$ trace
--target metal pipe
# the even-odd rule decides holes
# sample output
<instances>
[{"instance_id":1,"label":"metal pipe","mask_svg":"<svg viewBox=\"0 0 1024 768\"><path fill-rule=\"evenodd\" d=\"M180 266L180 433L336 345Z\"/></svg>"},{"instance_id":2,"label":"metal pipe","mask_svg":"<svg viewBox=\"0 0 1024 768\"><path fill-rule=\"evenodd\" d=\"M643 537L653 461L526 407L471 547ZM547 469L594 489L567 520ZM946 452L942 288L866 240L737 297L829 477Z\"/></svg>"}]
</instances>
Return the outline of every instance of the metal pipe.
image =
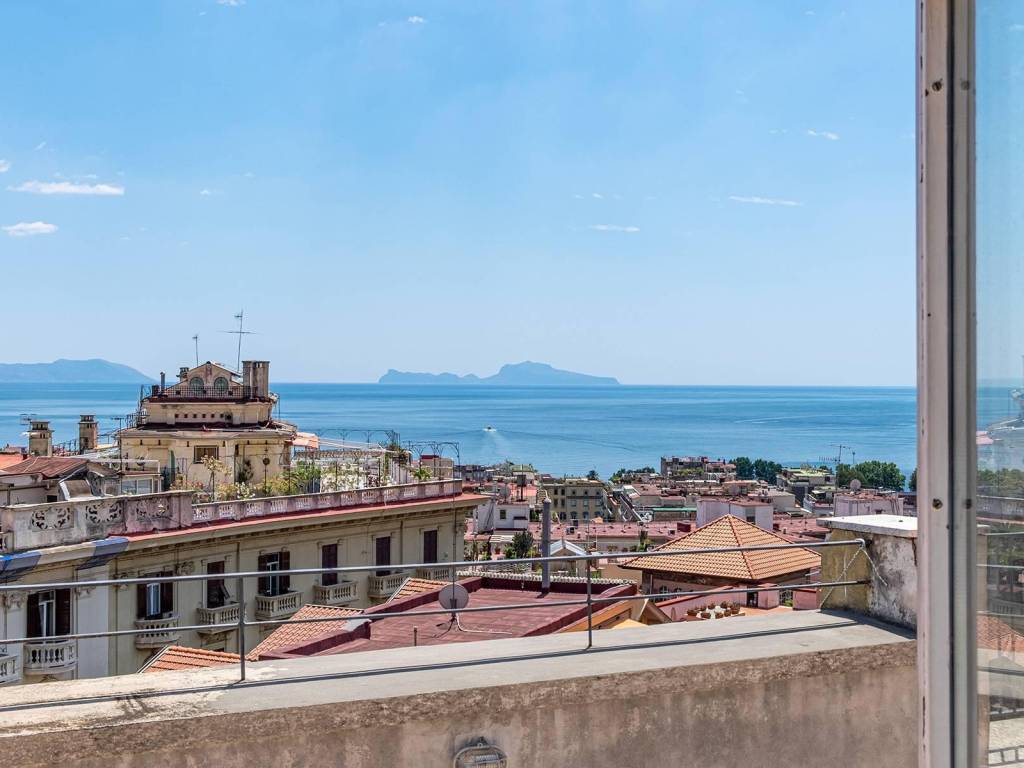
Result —
<instances>
[{"instance_id":1,"label":"metal pipe","mask_svg":"<svg viewBox=\"0 0 1024 768\"><path fill-rule=\"evenodd\" d=\"M552 503L550 497L544 499L542 506L542 518L541 547L542 557L550 558L551 513ZM549 591L551 583L550 578L550 562L546 559L541 564L541 590L545 592Z\"/></svg>"}]
</instances>

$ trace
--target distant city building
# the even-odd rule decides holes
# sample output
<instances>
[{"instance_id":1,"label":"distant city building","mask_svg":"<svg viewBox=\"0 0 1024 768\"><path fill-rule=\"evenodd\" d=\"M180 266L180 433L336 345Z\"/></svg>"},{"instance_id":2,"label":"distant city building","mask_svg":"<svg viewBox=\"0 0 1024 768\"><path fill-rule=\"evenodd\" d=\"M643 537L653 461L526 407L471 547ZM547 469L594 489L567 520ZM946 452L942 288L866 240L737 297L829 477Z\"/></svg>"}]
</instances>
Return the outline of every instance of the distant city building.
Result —
<instances>
[{"instance_id":1,"label":"distant city building","mask_svg":"<svg viewBox=\"0 0 1024 768\"><path fill-rule=\"evenodd\" d=\"M844 491L835 493L833 503L835 517L847 517L876 514L901 515L905 514L903 497L899 493L891 492L861 491L860 492Z\"/></svg>"},{"instance_id":2,"label":"distant city building","mask_svg":"<svg viewBox=\"0 0 1024 768\"><path fill-rule=\"evenodd\" d=\"M577 477L567 477L558 479L545 479L541 481L543 490L552 501L552 511L560 520L585 521L597 517L606 518L610 512L607 489L603 481Z\"/></svg>"},{"instance_id":3,"label":"distant city building","mask_svg":"<svg viewBox=\"0 0 1024 768\"><path fill-rule=\"evenodd\" d=\"M673 456L663 457L660 461L660 475L667 480L682 479L693 479L714 480L727 479L735 475L735 466L727 461L710 459L706 456L687 456L681 457Z\"/></svg>"},{"instance_id":4,"label":"distant city building","mask_svg":"<svg viewBox=\"0 0 1024 768\"><path fill-rule=\"evenodd\" d=\"M830 487L834 490L836 479L834 474L824 469L807 467L785 468L776 476L776 484L778 488L793 494L797 505L802 506L809 491L819 489L823 491L826 487ZM831 502L830 494L827 501Z\"/></svg>"},{"instance_id":5,"label":"distant city building","mask_svg":"<svg viewBox=\"0 0 1024 768\"><path fill-rule=\"evenodd\" d=\"M292 445L297 431L293 425L275 419L273 412L279 398L269 390L269 363L265 361L244 361L241 376L220 364L208 361L200 366L180 369L177 383L171 386L154 384L150 395L141 399L137 421L117 434L124 459L149 459L158 461L168 488L177 481L187 486L245 482L255 485L275 478L290 466ZM203 461L208 458L222 462L228 471L214 478Z\"/></svg>"},{"instance_id":6,"label":"distant city building","mask_svg":"<svg viewBox=\"0 0 1024 768\"><path fill-rule=\"evenodd\" d=\"M697 501L696 523L698 527L703 527L726 515L730 515L767 531L771 531L773 522L773 506L769 501L749 498L703 497Z\"/></svg>"}]
</instances>

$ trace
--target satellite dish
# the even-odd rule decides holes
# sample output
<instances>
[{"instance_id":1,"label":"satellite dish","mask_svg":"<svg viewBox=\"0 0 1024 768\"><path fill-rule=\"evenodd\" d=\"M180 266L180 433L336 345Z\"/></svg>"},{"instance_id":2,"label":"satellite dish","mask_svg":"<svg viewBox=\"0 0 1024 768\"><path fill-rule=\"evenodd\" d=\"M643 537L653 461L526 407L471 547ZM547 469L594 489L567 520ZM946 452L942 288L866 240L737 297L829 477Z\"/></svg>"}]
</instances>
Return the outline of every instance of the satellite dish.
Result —
<instances>
[{"instance_id":1,"label":"satellite dish","mask_svg":"<svg viewBox=\"0 0 1024 768\"><path fill-rule=\"evenodd\" d=\"M862 485L861 481L855 478L851 480L849 486L851 490L855 492L860 490Z\"/></svg>"},{"instance_id":2,"label":"satellite dish","mask_svg":"<svg viewBox=\"0 0 1024 768\"><path fill-rule=\"evenodd\" d=\"M438 600L441 606L446 609L452 609L457 610L467 607L469 600L469 594L465 587L458 583L455 583L444 586L440 591Z\"/></svg>"}]
</instances>

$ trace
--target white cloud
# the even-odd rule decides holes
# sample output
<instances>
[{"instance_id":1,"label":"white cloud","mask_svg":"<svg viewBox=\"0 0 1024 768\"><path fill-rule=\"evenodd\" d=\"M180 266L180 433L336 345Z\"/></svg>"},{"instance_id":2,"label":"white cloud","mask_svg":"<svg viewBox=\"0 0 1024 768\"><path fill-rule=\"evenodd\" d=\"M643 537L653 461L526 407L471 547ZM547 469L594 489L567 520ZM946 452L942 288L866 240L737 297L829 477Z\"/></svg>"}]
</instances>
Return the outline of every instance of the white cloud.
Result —
<instances>
[{"instance_id":1,"label":"white cloud","mask_svg":"<svg viewBox=\"0 0 1024 768\"><path fill-rule=\"evenodd\" d=\"M205 188L201 190L200 189L199 195L202 196L209 196L213 194L213 192L209 189Z\"/></svg>"},{"instance_id":2,"label":"white cloud","mask_svg":"<svg viewBox=\"0 0 1024 768\"><path fill-rule=\"evenodd\" d=\"M604 195L600 193L594 192L590 195L595 199L604 199Z\"/></svg>"},{"instance_id":3,"label":"white cloud","mask_svg":"<svg viewBox=\"0 0 1024 768\"><path fill-rule=\"evenodd\" d=\"M612 224L594 224L589 226L589 228L596 231L607 232L635 233L640 231L639 227L633 226L628 226Z\"/></svg>"},{"instance_id":4,"label":"white cloud","mask_svg":"<svg viewBox=\"0 0 1024 768\"><path fill-rule=\"evenodd\" d=\"M10 170L11 165L9 161L5 159L0 159L0 173L5 173Z\"/></svg>"},{"instance_id":5,"label":"white cloud","mask_svg":"<svg viewBox=\"0 0 1024 768\"><path fill-rule=\"evenodd\" d=\"M576 199L584 199L584 195L580 194L575 194L572 196Z\"/></svg>"},{"instance_id":6,"label":"white cloud","mask_svg":"<svg viewBox=\"0 0 1024 768\"><path fill-rule=\"evenodd\" d=\"M237 7L241 6L245 4L246 0L216 0L217 4L230 7Z\"/></svg>"},{"instance_id":7,"label":"white cloud","mask_svg":"<svg viewBox=\"0 0 1024 768\"><path fill-rule=\"evenodd\" d=\"M47 143L46 141L42 141L34 147L35 151L38 151L43 149L46 147Z\"/></svg>"},{"instance_id":8,"label":"white cloud","mask_svg":"<svg viewBox=\"0 0 1024 768\"><path fill-rule=\"evenodd\" d=\"M245 178L251 179L255 177L255 173L250 171L248 171L243 174Z\"/></svg>"},{"instance_id":9,"label":"white cloud","mask_svg":"<svg viewBox=\"0 0 1024 768\"><path fill-rule=\"evenodd\" d=\"M816 12L812 10L805 10L803 15L810 16L815 16Z\"/></svg>"},{"instance_id":10,"label":"white cloud","mask_svg":"<svg viewBox=\"0 0 1024 768\"><path fill-rule=\"evenodd\" d=\"M785 199L758 197L760 196L729 196L728 199L734 202L751 204L784 206L793 207L800 206L803 204L796 201Z\"/></svg>"},{"instance_id":11,"label":"white cloud","mask_svg":"<svg viewBox=\"0 0 1024 768\"><path fill-rule=\"evenodd\" d=\"M47 223L40 221L34 222L20 222L13 225L3 226L2 228L10 237L25 237L39 235L51 234L57 231L58 227L56 225Z\"/></svg>"},{"instance_id":12,"label":"white cloud","mask_svg":"<svg viewBox=\"0 0 1024 768\"><path fill-rule=\"evenodd\" d=\"M1015 23L1008 27L1009 31L1015 32L1019 32L1024 31L1024 24L1019 23Z\"/></svg>"},{"instance_id":13,"label":"white cloud","mask_svg":"<svg viewBox=\"0 0 1024 768\"><path fill-rule=\"evenodd\" d=\"M422 24L426 23L426 19L418 15L414 15L407 18L407 22L411 24Z\"/></svg>"},{"instance_id":14,"label":"white cloud","mask_svg":"<svg viewBox=\"0 0 1024 768\"><path fill-rule=\"evenodd\" d=\"M823 138L832 141L836 141L840 139L840 137L837 133L829 131L817 131L809 128L805 133L809 136Z\"/></svg>"},{"instance_id":15,"label":"white cloud","mask_svg":"<svg viewBox=\"0 0 1024 768\"><path fill-rule=\"evenodd\" d=\"M54 182L28 181L14 187L8 187L8 191L24 192L32 194L49 195L115 196L123 196L125 192L124 187L107 184L86 184L74 183L66 181Z\"/></svg>"}]
</instances>

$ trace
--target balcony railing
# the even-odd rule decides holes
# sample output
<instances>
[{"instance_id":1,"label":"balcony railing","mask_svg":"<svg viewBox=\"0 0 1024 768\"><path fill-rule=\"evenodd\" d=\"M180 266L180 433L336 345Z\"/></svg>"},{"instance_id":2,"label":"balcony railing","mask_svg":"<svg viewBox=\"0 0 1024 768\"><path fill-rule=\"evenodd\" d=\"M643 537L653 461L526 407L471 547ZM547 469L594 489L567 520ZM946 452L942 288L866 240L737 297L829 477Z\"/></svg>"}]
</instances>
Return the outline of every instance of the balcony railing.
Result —
<instances>
[{"instance_id":1,"label":"balcony railing","mask_svg":"<svg viewBox=\"0 0 1024 768\"><path fill-rule=\"evenodd\" d=\"M409 578L409 573L402 571L381 576L373 575L369 578L369 584L368 593L371 598L377 599L390 597L393 593L397 591L404 581Z\"/></svg>"},{"instance_id":2,"label":"balcony railing","mask_svg":"<svg viewBox=\"0 0 1024 768\"><path fill-rule=\"evenodd\" d=\"M19 656L4 654L0 656L0 685L17 682L20 678Z\"/></svg>"},{"instance_id":3,"label":"balcony railing","mask_svg":"<svg viewBox=\"0 0 1024 768\"><path fill-rule=\"evenodd\" d=\"M135 628L146 631L135 636L135 644L137 648L144 649L157 648L172 644L180 638L180 633L177 628L179 623L179 618L176 613L166 617L153 619L139 619L135 621Z\"/></svg>"},{"instance_id":4,"label":"balcony railing","mask_svg":"<svg viewBox=\"0 0 1024 768\"><path fill-rule=\"evenodd\" d=\"M432 565L430 566L420 567L415 570L415 574L419 578L431 580L450 580L452 576L452 567L448 565Z\"/></svg>"},{"instance_id":5,"label":"balcony railing","mask_svg":"<svg viewBox=\"0 0 1024 768\"><path fill-rule=\"evenodd\" d=\"M291 616L302 606L302 592L294 591L271 596L265 595L257 595L255 612L258 619L274 619Z\"/></svg>"},{"instance_id":6,"label":"balcony railing","mask_svg":"<svg viewBox=\"0 0 1024 768\"><path fill-rule=\"evenodd\" d=\"M447 480L333 492L304 494L241 500L219 501L193 505L193 519L197 522L211 522L221 520L239 520L274 515L362 506L381 505L456 495L462 492L462 480Z\"/></svg>"},{"instance_id":7,"label":"balcony railing","mask_svg":"<svg viewBox=\"0 0 1024 768\"><path fill-rule=\"evenodd\" d=\"M343 605L351 602L357 599L358 593L357 589L358 585L355 581L341 581L336 584L327 586L315 585L313 589L313 602L320 605Z\"/></svg>"},{"instance_id":8,"label":"balcony railing","mask_svg":"<svg viewBox=\"0 0 1024 768\"><path fill-rule=\"evenodd\" d=\"M157 388L146 398L151 401L172 400L198 400L202 401L211 400L221 401L253 399L259 397L255 388L238 384L231 384L226 387L204 386L193 386L187 382L174 385L161 391ZM261 399L270 399L265 397Z\"/></svg>"},{"instance_id":9,"label":"balcony railing","mask_svg":"<svg viewBox=\"0 0 1024 768\"><path fill-rule=\"evenodd\" d=\"M197 608L197 624L202 625L238 624L240 607L237 603L230 603L223 606L210 608L206 607ZM200 634L213 634L230 630L223 628L208 628L204 627L197 630Z\"/></svg>"},{"instance_id":10,"label":"balcony railing","mask_svg":"<svg viewBox=\"0 0 1024 768\"><path fill-rule=\"evenodd\" d=\"M34 640L25 644L24 649L25 656L24 667L24 673L39 675L58 673L74 669L77 665L77 641L73 639L61 640Z\"/></svg>"},{"instance_id":11,"label":"balcony railing","mask_svg":"<svg viewBox=\"0 0 1024 768\"><path fill-rule=\"evenodd\" d=\"M813 581L765 586L732 586L650 593L637 588L635 592L606 595L594 592L593 587L606 581L595 577L593 567L598 561L700 555L739 552L772 552L796 549L813 551L839 547L854 547L861 552L867 551L863 537L844 540L684 549L661 549L644 552L591 552L587 554L443 563L406 563L393 565L391 574L377 576L380 565L368 565L274 571L274 576L354 575L368 573L370 598L389 598L411 573L443 568L472 569L483 573L494 567L507 572L510 568L540 566L542 571L571 560L587 564L583 575L574 579L579 588L562 599L514 604L455 607L419 607L415 610L377 611L371 616L374 622L413 615L446 617L463 612L485 613L499 611L560 607L575 607L586 622L586 643L580 650L593 649L594 613L605 605L625 601L703 596L748 598L752 594L785 592L797 588L818 590L829 587L828 596L835 588L871 585L872 579L845 578L845 571L837 580ZM267 578L267 571L98 579L89 582L90 587L122 587L141 584L220 580L234 582L237 604L218 609L200 609L200 624L174 626L175 632L238 631L240 679L246 680L246 627L274 627L289 624L307 624L338 621L335 616L294 618L293 614L302 606L303 594L295 591L273 596L257 595L255 603L255 620L250 620L244 610L246 581ZM24 675L45 675L73 669L77 663L76 640L154 634L152 627L69 634L50 638L0 637L0 645L24 645ZM81 582L33 583L33 590L81 588ZM0 596L25 589L24 585L0 583Z\"/></svg>"}]
</instances>

